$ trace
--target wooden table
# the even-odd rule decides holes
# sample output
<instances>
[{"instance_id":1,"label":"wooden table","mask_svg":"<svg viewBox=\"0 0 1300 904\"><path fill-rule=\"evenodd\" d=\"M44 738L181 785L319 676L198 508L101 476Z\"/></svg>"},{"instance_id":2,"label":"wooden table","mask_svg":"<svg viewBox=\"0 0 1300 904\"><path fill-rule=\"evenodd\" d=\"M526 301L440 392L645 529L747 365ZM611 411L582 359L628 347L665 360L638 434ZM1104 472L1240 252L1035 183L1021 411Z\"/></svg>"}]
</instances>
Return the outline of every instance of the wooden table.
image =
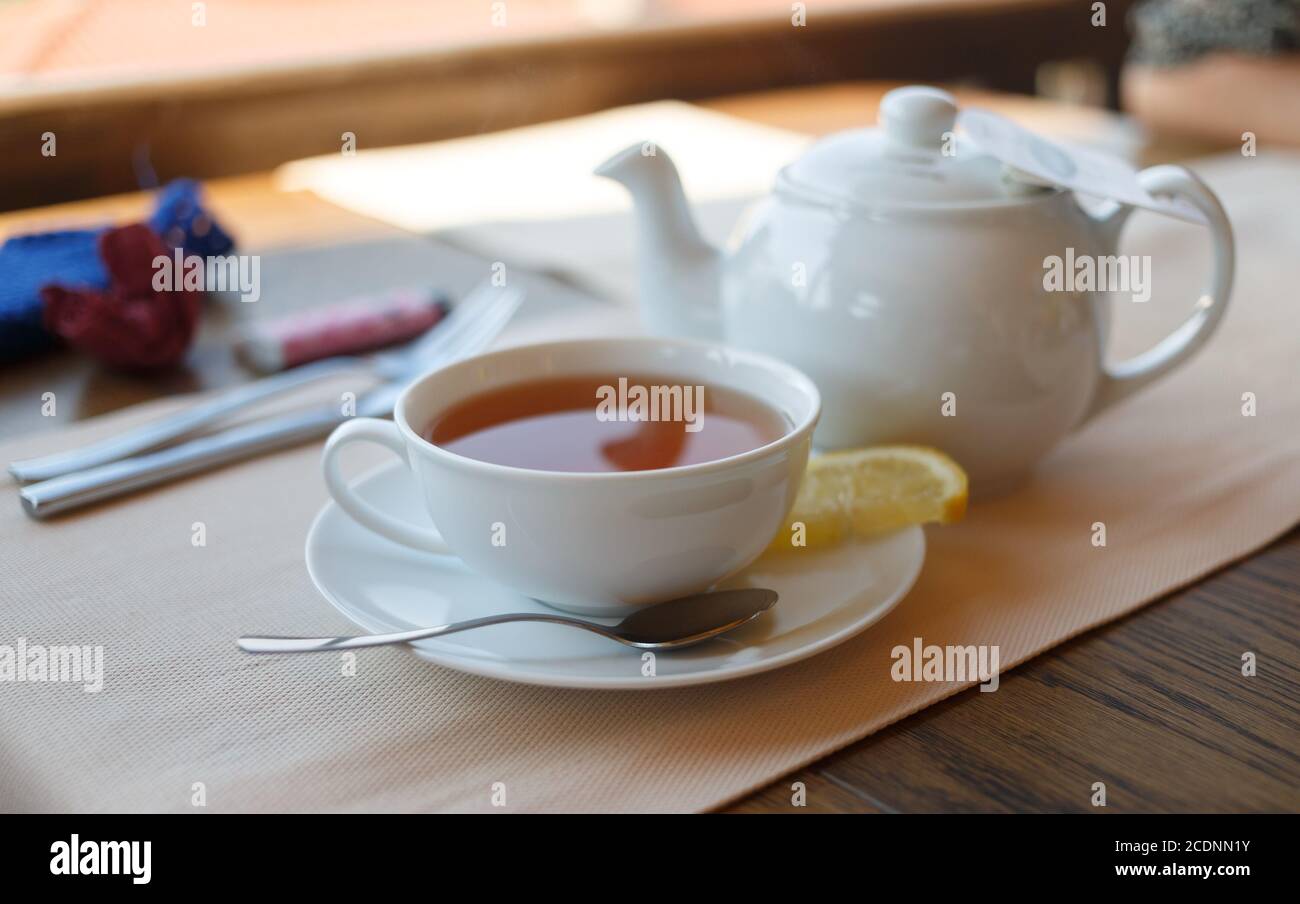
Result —
<instances>
[{"instance_id":1,"label":"wooden table","mask_svg":"<svg viewBox=\"0 0 1300 904\"><path fill-rule=\"evenodd\" d=\"M996 696L967 691L779 781L730 809L735 812L1047 811L1089 810L1087 789L1103 775L1127 811L1207 811L1269 808L1269 801L1293 800L1300 720L1300 691L1294 681L1262 706L1256 696L1247 707L1235 691L1234 672L1212 658L1204 637L1265 632L1300 637L1300 530L1263 551L1114 624L1069 642L1006 675ZM52 391L83 418L164 393L224 385L246 378L231 362L219 329L207 332L187 368L161 384L110 374L66 353L4 369L0 421L6 431L48 429L39 412L41 392ZM211 202L248 248L260 250L297 243L389 236L396 230L304 194L282 194L266 176L224 180L210 185ZM822 132L866 121L882 86L853 84L722 100L709 106L769 123ZM0 235L54 225L138 216L148 203L137 195L0 215ZM1300 647L1292 645L1288 661L1260 664L1278 674L1300 674ZM1046 112L1085 121L1096 113L1055 108ZM806 808L792 807L792 785L806 786Z\"/></svg>"}]
</instances>

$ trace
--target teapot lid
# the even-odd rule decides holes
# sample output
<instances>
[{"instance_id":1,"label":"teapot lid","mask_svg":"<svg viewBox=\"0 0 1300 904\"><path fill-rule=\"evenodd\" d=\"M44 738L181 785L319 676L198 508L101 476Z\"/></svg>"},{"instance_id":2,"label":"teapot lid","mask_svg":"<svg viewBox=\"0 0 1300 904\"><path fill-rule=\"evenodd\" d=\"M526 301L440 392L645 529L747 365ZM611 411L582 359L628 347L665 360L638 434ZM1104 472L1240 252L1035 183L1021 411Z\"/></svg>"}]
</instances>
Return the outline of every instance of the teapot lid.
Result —
<instances>
[{"instance_id":1,"label":"teapot lid","mask_svg":"<svg viewBox=\"0 0 1300 904\"><path fill-rule=\"evenodd\" d=\"M805 154L781 171L777 181L778 189L824 203L848 202L868 207L982 205L1017 199L1051 189L1036 181L1017 178L1006 170L1001 161L963 139L958 153L956 130L958 106L951 94L933 87L913 86L892 90L885 95L880 106L880 127L839 132L815 143Z\"/></svg>"},{"instance_id":2,"label":"teapot lid","mask_svg":"<svg viewBox=\"0 0 1300 904\"><path fill-rule=\"evenodd\" d=\"M959 110L953 96L933 87L913 86L888 91L880 103L880 127L842 132L819 141L777 176L777 190L824 204L848 204L869 208L950 209L1012 203L1067 189L1163 213L1189 222L1206 224L1205 215L1186 198L1158 196L1147 191L1137 170L1125 161L1083 148L1056 144L991 111L970 108Z\"/></svg>"}]
</instances>

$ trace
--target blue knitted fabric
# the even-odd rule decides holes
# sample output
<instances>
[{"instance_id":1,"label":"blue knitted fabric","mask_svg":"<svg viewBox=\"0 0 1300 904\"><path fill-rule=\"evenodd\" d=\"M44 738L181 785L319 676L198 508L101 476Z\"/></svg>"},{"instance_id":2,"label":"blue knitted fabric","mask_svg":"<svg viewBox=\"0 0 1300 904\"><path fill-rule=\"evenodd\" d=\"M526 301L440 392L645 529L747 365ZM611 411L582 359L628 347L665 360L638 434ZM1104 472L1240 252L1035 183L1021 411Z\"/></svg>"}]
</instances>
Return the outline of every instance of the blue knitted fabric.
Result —
<instances>
[{"instance_id":1,"label":"blue knitted fabric","mask_svg":"<svg viewBox=\"0 0 1300 904\"><path fill-rule=\"evenodd\" d=\"M53 336L45 331L42 320L42 304L39 291L42 286L56 281L67 285L103 289L108 286L108 276L97 250L97 238L102 230L77 230L35 234L13 237L0 246L0 362L12 360L53 345Z\"/></svg>"},{"instance_id":2,"label":"blue knitted fabric","mask_svg":"<svg viewBox=\"0 0 1300 904\"><path fill-rule=\"evenodd\" d=\"M7 362L47 348L54 343L54 337L44 329L40 288L49 283L101 290L108 288L109 276L98 254L98 238L105 228L84 230L71 230L15 236L0 246L0 362ZM235 243L201 204L201 186L192 180L176 180L160 190L149 225L170 244L179 244L188 252L206 256L230 253Z\"/></svg>"},{"instance_id":3,"label":"blue knitted fabric","mask_svg":"<svg viewBox=\"0 0 1300 904\"><path fill-rule=\"evenodd\" d=\"M231 236L224 231L202 204L201 186L193 180L178 179L159 190L154 214L147 223L168 245L183 247L187 253L197 254L204 257L226 255L233 250L235 243Z\"/></svg>"}]
</instances>

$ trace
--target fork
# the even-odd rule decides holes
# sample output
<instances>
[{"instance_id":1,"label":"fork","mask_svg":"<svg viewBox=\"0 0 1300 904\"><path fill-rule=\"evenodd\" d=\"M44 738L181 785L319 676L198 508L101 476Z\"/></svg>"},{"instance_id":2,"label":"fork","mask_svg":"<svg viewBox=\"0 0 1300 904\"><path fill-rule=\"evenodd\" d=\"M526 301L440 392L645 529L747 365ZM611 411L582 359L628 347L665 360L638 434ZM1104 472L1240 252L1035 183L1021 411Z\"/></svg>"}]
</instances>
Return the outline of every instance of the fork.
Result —
<instances>
[{"instance_id":1,"label":"fork","mask_svg":"<svg viewBox=\"0 0 1300 904\"><path fill-rule=\"evenodd\" d=\"M38 519L164 482L323 436L347 418L334 404L252 422L150 452L33 483L18 490L25 512ZM422 362L426 371L478 353L492 341L518 309L524 293L513 287L476 292L454 308L440 326L444 341ZM391 416L398 395L417 374L409 374L380 385L357 399L356 415L366 417Z\"/></svg>"},{"instance_id":2,"label":"fork","mask_svg":"<svg viewBox=\"0 0 1300 904\"><path fill-rule=\"evenodd\" d=\"M98 442L75 449L11 463L8 471L21 482L41 481L101 465L161 446L271 397L328 376L353 371L368 372L385 381L408 379L422 371L457 338L451 318L463 308L471 315L476 308L486 305L497 293L485 282L478 285L448 316L416 339L397 349L369 356L336 356L318 361L229 390L213 398Z\"/></svg>"}]
</instances>

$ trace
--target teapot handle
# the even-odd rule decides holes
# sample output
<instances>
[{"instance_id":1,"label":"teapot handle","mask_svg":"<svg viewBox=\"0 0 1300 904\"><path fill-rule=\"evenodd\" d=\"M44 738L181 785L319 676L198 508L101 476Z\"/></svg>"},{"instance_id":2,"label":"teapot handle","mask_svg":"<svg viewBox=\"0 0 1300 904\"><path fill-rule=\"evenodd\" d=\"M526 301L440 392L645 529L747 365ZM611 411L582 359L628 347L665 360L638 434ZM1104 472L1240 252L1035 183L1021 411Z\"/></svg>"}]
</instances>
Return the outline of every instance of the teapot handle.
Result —
<instances>
[{"instance_id":1,"label":"teapot handle","mask_svg":"<svg viewBox=\"0 0 1300 904\"><path fill-rule=\"evenodd\" d=\"M1086 422L1107 408L1144 387L1191 357L1212 335L1226 310L1232 285L1235 259L1234 242L1231 226L1218 199L1198 177L1181 166L1161 165L1142 170L1138 175L1141 186L1154 195L1166 195L1185 198L1206 216L1213 248L1213 267L1208 288L1195 303L1192 315L1156 345L1143 353L1110 367L1103 365L1102 376L1088 410L1080 423ZM1121 205L1102 223L1116 230L1132 209Z\"/></svg>"}]
</instances>

